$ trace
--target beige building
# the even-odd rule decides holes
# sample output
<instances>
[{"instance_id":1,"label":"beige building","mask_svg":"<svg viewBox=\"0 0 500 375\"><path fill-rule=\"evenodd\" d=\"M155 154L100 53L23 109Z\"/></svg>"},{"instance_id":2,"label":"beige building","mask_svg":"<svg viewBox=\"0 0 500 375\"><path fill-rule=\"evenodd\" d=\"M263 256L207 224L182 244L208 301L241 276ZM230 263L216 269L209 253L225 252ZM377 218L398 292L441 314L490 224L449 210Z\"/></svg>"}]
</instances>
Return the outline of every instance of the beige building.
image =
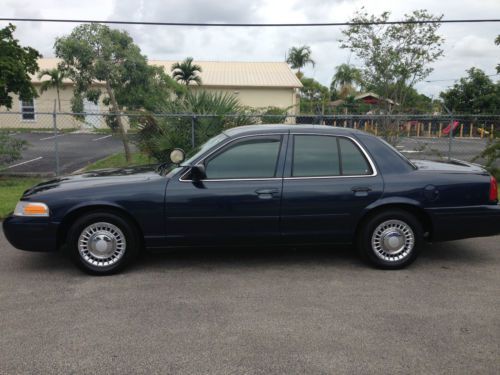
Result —
<instances>
[{"instance_id":1,"label":"beige building","mask_svg":"<svg viewBox=\"0 0 500 375\"><path fill-rule=\"evenodd\" d=\"M236 96L242 105L257 109L272 107L286 108L290 114L297 114L299 107L299 98L298 91L302 84L285 62L230 62L208 61L195 61L202 69L201 77L202 81L202 86L193 86L193 89L223 92ZM6 115L0 115L0 127L48 128L52 126L52 117L49 113L53 112L57 98L56 89L50 89L40 95L32 101L22 102L15 98L10 112L20 112ZM78 120L70 115L58 115L58 127L65 128L77 128L97 126L104 126L102 119L95 116L87 116L82 120ZM60 92L61 109L56 105L56 111L66 113L71 112L71 100L73 96L73 83L68 79ZM106 111L108 107L101 103L97 105L90 102L84 102L84 112L91 113ZM39 59L40 70L56 68L60 60L53 58ZM151 60L150 64L163 67L167 74L171 74L171 66L177 61ZM32 79L35 87L39 88L42 80L33 75Z\"/></svg>"}]
</instances>

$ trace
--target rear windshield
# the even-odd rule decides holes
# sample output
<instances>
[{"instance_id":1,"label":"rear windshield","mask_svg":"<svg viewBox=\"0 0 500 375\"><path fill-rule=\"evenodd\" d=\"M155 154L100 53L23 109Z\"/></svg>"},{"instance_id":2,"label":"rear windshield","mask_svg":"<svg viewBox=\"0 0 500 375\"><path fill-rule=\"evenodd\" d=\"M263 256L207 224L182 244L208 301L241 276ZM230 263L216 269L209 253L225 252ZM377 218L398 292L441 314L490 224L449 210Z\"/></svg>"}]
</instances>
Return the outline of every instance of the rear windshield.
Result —
<instances>
[{"instance_id":1,"label":"rear windshield","mask_svg":"<svg viewBox=\"0 0 500 375\"><path fill-rule=\"evenodd\" d=\"M418 169L415 164L414 164L404 155L399 151L392 145L383 139L381 138L379 138L382 142L398 155L401 159L411 167L414 169Z\"/></svg>"}]
</instances>

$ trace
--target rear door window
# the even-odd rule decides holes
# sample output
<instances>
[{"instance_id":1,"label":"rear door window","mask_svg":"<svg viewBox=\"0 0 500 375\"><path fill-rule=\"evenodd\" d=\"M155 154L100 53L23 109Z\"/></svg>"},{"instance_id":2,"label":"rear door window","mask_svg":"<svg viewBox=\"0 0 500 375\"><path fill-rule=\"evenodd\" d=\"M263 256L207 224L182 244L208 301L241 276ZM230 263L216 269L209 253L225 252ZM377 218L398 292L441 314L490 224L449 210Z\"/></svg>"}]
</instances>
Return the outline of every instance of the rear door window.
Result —
<instances>
[{"instance_id":1,"label":"rear door window","mask_svg":"<svg viewBox=\"0 0 500 375\"><path fill-rule=\"evenodd\" d=\"M319 135L294 135L293 164L292 176L298 177L340 176L340 162L336 137L323 136Z\"/></svg>"},{"instance_id":2,"label":"rear door window","mask_svg":"<svg viewBox=\"0 0 500 375\"><path fill-rule=\"evenodd\" d=\"M292 177L315 177L369 175L373 172L367 159L359 147L350 139L343 137L316 135L294 135L293 152Z\"/></svg>"},{"instance_id":3,"label":"rear door window","mask_svg":"<svg viewBox=\"0 0 500 375\"><path fill-rule=\"evenodd\" d=\"M342 137L338 138L341 156L342 172L343 175L367 175L372 174L371 168L368 162L363 154L357 145L351 140L346 138Z\"/></svg>"}]
</instances>

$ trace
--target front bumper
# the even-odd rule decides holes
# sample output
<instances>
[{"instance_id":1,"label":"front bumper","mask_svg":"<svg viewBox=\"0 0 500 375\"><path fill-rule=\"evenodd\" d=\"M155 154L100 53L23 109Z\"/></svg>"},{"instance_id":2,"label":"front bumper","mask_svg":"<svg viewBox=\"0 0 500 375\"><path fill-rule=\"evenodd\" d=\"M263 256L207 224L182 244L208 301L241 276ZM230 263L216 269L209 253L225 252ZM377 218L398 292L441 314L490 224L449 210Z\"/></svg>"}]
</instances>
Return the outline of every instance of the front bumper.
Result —
<instances>
[{"instance_id":1,"label":"front bumper","mask_svg":"<svg viewBox=\"0 0 500 375\"><path fill-rule=\"evenodd\" d=\"M500 234L500 205L484 205L482 206L458 207L438 208L428 209L432 221L433 227L432 240L439 241L455 240L474 237L492 236Z\"/></svg>"},{"instance_id":2,"label":"front bumper","mask_svg":"<svg viewBox=\"0 0 500 375\"><path fill-rule=\"evenodd\" d=\"M6 237L10 244L18 249L29 251L53 251L57 250L57 238L58 224L50 222L50 218L12 216L12 215L3 220L3 230Z\"/></svg>"}]
</instances>

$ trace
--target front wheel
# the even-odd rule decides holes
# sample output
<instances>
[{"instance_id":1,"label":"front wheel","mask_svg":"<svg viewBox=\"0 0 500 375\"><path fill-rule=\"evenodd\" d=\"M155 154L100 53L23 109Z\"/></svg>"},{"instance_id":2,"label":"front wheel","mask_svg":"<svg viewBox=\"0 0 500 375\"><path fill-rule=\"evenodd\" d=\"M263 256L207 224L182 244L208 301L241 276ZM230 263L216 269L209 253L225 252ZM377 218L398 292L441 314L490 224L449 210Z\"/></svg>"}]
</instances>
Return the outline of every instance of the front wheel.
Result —
<instances>
[{"instance_id":1,"label":"front wheel","mask_svg":"<svg viewBox=\"0 0 500 375\"><path fill-rule=\"evenodd\" d=\"M358 244L358 248L362 256L374 265L380 268L391 269L403 268L411 263L416 259L421 242L423 237L421 224L413 215L405 211L395 209L379 213L368 219L364 224L359 233Z\"/></svg>"},{"instance_id":2,"label":"front wheel","mask_svg":"<svg viewBox=\"0 0 500 375\"><path fill-rule=\"evenodd\" d=\"M77 265L87 273L98 275L105 275L118 272L135 258L139 249L139 239L135 227L126 220L116 214L105 212L94 212L85 215L74 223L71 228L68 235L69 245L69 250L73 259Z\"/></svg>"}]
</instances>

